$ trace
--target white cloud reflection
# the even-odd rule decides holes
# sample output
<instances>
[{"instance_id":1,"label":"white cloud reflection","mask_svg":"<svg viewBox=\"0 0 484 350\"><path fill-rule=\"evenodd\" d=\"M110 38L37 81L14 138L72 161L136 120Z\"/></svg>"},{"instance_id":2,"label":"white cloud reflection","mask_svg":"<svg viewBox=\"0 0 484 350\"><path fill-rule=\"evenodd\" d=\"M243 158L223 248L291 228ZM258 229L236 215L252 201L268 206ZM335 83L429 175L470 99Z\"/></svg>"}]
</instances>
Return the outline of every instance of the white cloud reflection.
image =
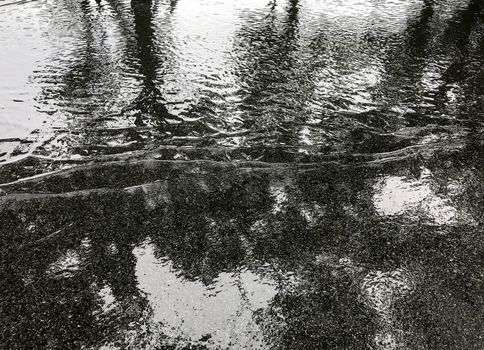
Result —
<instances>
[{"instance_id":1,"label":"white cloud reflection","mask_svg":"<svg viewBox=\"0 0 484 350\"><path fill-rule=\"evenodd\" d=\"M167 336L196 341L205 336L210 335L210 343L224 348L229 346L234 349L262 348L266 347L259 328L253 318L253 311L266 307L276 292L276 286L274 281L259 276L248 270L243 270L238 273L220 273L212 284L206 285L200 281L187 280L176 271L171 261L167 259L158 259L155 255L155 249L149 242L144 245L135 249L134 253L137 259L136 271L140 289L146 294L153 311L153 321L161 327L161 331Z\"/></svg>"},{"instance_id":2,"label":"white cloud reflection","mask_svg":"<svg viewBox=\"0 0 484 350\"><path fill-rule=\"evenodd\" d=\"M431 173L429 169L422 169L420 178L416 180L411 180L405 177L395 176L387 176L377 183L375 187L374 204L378 212L383 215L396 215L409 213L417 209L426 216L432 219L438 224L447 224L454 223L457 219L458 214L457 210L452 204L449 199L443 198L435 194L430 185L429 180Z\"/></svg>"}]
</instances>

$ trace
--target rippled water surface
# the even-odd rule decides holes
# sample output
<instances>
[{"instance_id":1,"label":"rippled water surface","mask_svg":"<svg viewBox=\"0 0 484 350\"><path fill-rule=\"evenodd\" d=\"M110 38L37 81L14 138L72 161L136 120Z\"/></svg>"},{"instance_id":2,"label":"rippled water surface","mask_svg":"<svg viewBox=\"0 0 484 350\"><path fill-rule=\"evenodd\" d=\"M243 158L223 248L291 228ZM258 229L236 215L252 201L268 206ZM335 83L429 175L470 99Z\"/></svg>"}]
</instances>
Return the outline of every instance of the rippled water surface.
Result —
<instances>
[{"instance_id":1,"label":"rippled water surface","mask_svg":"<svg viewBox=\"0 0 484 350\"><path fill-rule=\"evenodd\" d=\"M0 349L231 349L482 350L484 346L484 210L484 5L480 0L305 0L269 1L170 0L0 0L0 277Z\"/></svg>"},{"instance_id":2,"label":"rippled water surface","mask_svg":"<svg viewBox=\"0 0 484 350\"><path fill-rule=\"evenodd\" d=\"M0 7L1 79L0 111L2 160L7 161L33 154L63 160L150 149L161 145L250 148L247 158L270 157L268 149L282 149L282 160L294 153L324 153L343 152L372 154L400 150L409 146L440 142L465 137L471 128L480 128L483 108L483 27L479 1L457 0L447 1L347 0L266 2L253 0L233 1L51 1L2 2Z\"/></svg>"}]
</instances>

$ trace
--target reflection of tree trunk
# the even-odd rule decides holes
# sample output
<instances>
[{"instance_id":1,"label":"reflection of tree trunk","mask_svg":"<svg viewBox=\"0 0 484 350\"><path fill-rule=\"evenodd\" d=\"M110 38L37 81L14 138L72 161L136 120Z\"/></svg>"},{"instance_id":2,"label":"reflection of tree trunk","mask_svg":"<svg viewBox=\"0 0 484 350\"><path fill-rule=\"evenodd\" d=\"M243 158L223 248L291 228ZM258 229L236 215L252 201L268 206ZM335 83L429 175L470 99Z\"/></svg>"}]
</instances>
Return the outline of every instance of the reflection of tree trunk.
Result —
<instances>
[{"instance_id":1,"label":"reflection of tree trunk","mask_svg":"<svg viewBox=\"0 0 484 350\"><path fill-rule=\"evenodd\" d=\"M137 54L139 61L139 69L140 73L143 77L142 90L137 98L124 110L137 110L135 123L138 125L143 125L143 115L147 114L161 121L165 118L171 116L163 103L163 98L161 93L156 85L157 69L160 63L156 53L155 32L153 25L153 0L132 0L131 4L134 17L135 33L137 40Z\"/></svg>"},{"instance_id":2,"label":"reflection of tree trunk","mask_svg":"<svg viewBox=\"0 0 484 350\"><path fill-rule=\"evenodd\" d=\"M298 15L299 9L298 4L299 0L290 0L290 5L288 11L288 22L292 31L293 34L298 24Z\"/></svg>"},{"instance_id":3,"label":"reflection of tree trunk","mask_svg":"<svg viewBox=\"0 0 484 350\"><path fill-rule=\"evenodd\" d=\"M152 0L133 0L131 4L134 16L135 32L137 38L138 50L138 55L140 62L140 72L143 76L145 88L148 88L152 90L156 90L154 83L156 76L157 57L155 56L154 39L154 29L152 26Z\"/></svg>"},{"instance_id":4,"label":"reflection of tree trunk","mask_svg":"<svg viewBox=\"0 0 484 350\"><path fill-rule=\"evenodd\" d=\"M60 86L62 86L61 95L63 100L68 100L71 107L74 105L82 114L92 116L99 105L95 99L92 99L89 104L78 106L78 99L95 97L99 90L104 84L101 83L106 76L102 69L109 65L107 56L104 50L104 42L100 42L101 47L98 46L98 41L95 36L96 25L93 12L88 0L84 0L80 3L81 15L81 21L83 32L82 41L82 46L79 46L79 50L76 54L76 60L61 77L61 82Z\"/></svg>"},{"instance_id":5,"label":"reflection of tree trunk","mask_svg":"<svg viewBox=\"0 0 484 350\"><path fill-rule=\"evenodd\" d=\"M403 48L399 46L398 51L390 52L385 64L385 69L387 73L387 81L381 84L379 94L383 99L392 101L397 103L402 100L408 99L414 103L418 103L417 99L422 95L419 89L419 85L422 79L427 62L429 43L431 36L430 22L432 19L434 12L431 1L425 1L424 6L418 17L412 20L408 25L405 31L403 44ZM404 86L410 87L407 91L402 91L402 81ZM401 77L408 77L406 82Z\"/></svg>"},{"instance_id":6,"label":"reflection of tree trunk","mask_svg":"<svg viewBox=\"0 0 484 350\"><path fill-rule=\"evenodd\" d=\"M175 9L177 5L178 1L179 0L170 0L170 13L174 13L173 12Z\"/></svg>"},{"instance_id":7,"label":"reflection of tree trunk","mask_svg":"<svg viewBox=\"0 0 484 350\"><path fill-rule=\"evenodd\" d=\"M245 120L245 126L263 133L268 133L266 122L266 117L271 118L277 116L282 119L291 119L289 125L285 125L276 131L277 142L289 144L297 143L297 132L292 131L292 121L296 113L283 107L290 105L290 101L301 100L298 95L303 91L296 86L283 95L279 88L273 86L281 84L291 86L290 82L297 84L300 79L300 70L296 68L295 52L298 46L297 35L299 16L299 0L290 0L287 6L284 16L280 19L276 9L276 1L272 1L269 5L269 13L263 18L252 22L253 18L248 18L248 22L240 30L237 40L241 42L238 57L243 74L241 83L249 87L241 108L250 111ZM256 46L252 45L253 41L260 44ZM279 30L278 21L282 25Z\"/></svg>"},{"instance_id":8,"label":"reflection of tree trunk","mask_svg":"<svg viewBox=\"0 0 484 350\"><path fill-rule=\"evenodd\" d=\"M458 13L449 23L443 37L443 43L452 50L447 53L448 57L452 58L452 62L442 75L443 82L438 91L438 100L441 105L448 103L447 93L452 89L454 84L459 83L468 78L472 82L461 85L463 96L467 101L475 100L476 96L473 96L473 92L481 90L481 80L475 75L480 69L469 71L471 63L470 54L473 31L479 23L479 14L482 8L481 0L471 0L466 8Z\"/></svg>"},{"instance_id":9,"label":"reflection of tree trunk","mask_svg":"<svg viewBox=\"0 0 484 350\"><path fill-rule=\"evenodd\" d=\"M450 24L445 33L444 40L454 46L457 52L456 58L454 61L446 71L443 77L446 84L448 84L462 80L464 77L463 71L468 59L469 53L470 37L473 30L477 23L481 7L480 0L471 0L467 8L458 14L458 16L451 21Z\"/></svg>"},{"instance_id":10,"label":"reflection of tree trunk","mask_svg":"<svg viewBox=\"0 0 484 350\"><path fill-rule=\"evenodd\" d=\"M407 31L408 38L406 43L407 45L406 51L414 56L418 59L423 59L426 55L427 50L430 37L430 29L429 23L432 18L434 11L431 2L426 1L423 9L418 20L408 26Z\"/></svg>"}]
</instances>

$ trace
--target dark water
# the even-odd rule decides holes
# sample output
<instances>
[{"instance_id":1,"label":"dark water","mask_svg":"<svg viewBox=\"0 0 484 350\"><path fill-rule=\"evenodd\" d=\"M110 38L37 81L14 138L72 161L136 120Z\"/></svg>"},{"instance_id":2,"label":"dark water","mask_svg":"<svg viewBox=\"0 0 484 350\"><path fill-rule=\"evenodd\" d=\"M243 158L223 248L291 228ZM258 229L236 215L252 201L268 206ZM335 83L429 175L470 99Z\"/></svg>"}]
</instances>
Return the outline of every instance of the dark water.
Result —
<instances>
[{"instance_id":1,"label":"dark water","mask_svg":"<svg viewBox=\"0 0 484 350\"><path fill-rule=\"evenodd\" d=\"M8 0L0 2L0 349L275 349L480 350L484 348L484 118L484 4L478 0L348 0L300 1L134 0L128 1Z\"/></svg>"}]
</instances>

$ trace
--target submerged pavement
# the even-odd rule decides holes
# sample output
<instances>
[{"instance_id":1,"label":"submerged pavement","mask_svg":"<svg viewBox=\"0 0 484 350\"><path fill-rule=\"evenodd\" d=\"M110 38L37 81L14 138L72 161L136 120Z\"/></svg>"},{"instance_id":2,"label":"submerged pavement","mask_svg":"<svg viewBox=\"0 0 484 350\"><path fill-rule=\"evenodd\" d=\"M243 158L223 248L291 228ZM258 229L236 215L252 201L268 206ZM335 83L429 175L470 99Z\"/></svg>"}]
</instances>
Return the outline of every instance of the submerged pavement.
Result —
<instances>
[{"instance_id":1,"label":"submerged pavement","mask_svg":"<svg viewBox=\"0 0 484 350\"><path fill-rule=\"evenodd\" d=\"M138 160L86 165L3 186L0 202L2 246L1 337L5 348L194 349L478 349L484 346L482 338L484 235L482 228L484 191L482 148L466 148L403 160L343 165L337 162L303 165L250 162Z\"/></svg>"}]
</instances>

